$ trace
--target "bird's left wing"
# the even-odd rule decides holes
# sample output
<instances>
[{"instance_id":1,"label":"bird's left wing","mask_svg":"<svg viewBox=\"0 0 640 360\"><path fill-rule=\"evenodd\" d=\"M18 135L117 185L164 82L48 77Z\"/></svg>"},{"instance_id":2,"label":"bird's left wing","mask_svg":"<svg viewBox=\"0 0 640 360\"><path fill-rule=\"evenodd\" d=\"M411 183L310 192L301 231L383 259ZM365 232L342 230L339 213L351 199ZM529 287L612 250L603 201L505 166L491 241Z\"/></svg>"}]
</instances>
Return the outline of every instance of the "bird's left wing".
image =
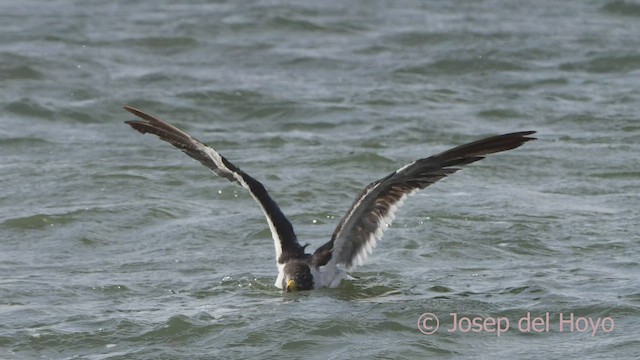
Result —
<instances>
[{"instance_id":1,"label":"bird's left wing","mask_svg":"<svg viewBox=\"0 0 640 360\"><path fill-rule=\"evenodd\" d=\"M148 133L154 134L164 141L168 142L213 171L218 175L247 189L259 205L265 216L272 234L276 251L276 259L278 267L281 267L288 258L304 257L304 249L298 242L291 224L275 202L269 195L262 184L234 165L212 148L172 125L154 116L129 106L123 108L143 120L125 121L129 126L143 134Z\"/></svg>"},{"instance_id":2,"label":"bird's left wing","mask_svg":"<svg viewBox=\"0 0 640 360\"><path fill-rule=\"evenodd\" d=\"M430 157L417 160L370 184L358 195L348 211L338 224L330 240L315 251L311 260L318 266L340 266L347 270L363 264L378 240L382 238L383 232L394 220L396 211L408 196L458 171L456 167L472 163L482 159L486 155L516 148L535 138L527 137L536 131L526 131L495 136L459 146Z\"/></svg>"}]
</instances>

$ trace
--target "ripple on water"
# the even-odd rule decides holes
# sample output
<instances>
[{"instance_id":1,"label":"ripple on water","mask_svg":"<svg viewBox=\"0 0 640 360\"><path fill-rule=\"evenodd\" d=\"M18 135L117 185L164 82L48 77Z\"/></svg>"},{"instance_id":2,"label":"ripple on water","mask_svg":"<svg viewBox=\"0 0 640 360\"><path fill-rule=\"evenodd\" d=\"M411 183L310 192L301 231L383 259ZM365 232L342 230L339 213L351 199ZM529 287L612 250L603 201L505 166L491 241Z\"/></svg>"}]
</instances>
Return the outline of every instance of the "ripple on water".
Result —
<instances>
[{"instance_id":1,"label":"ripple on water","mask_svg":"<svg viewBox=\"0 0 640 360\"><path fill-rule=\"evenodd\" d=\"M4 106L5 111L18 115L29 117L48 119L52 118L54 114L54 110L53 110L48 106L44 105L37 101L31 98L23 98L17 101L13 101Z\"/></svg>"},{"instance_id":2,"label":"ripple on water","mask_svg":"<svg viewBox=\"0 0 640 360\"><path fill-rule=\"evenodd\" d=\"M403 73L429 76L434 75L469 73L499 72L504 71L521 71L527 68L512 61L491 59L484 57L460 59L460 58L439 60L421 65L404 67L395 71L398 73Z\"/></svg>"},{"instance_id":3,"label":"ripple on water","mask_svg":"<svg viewBox=\"0 0 640 360\"><path fill-rule=\"evenodd\" d=\"M640 5L634 2L621 0L617 0L608 2L600 8L603 11L612 14L626 16L640 16Z\"/></svg>"},{"instance_id":4,"label":"ripple on water","mask_svg":"<svg viewBox=\"0 0 640 360\"><path fill-rule=\"evenodd\" d=\"M640 55L631 54L627 55L610 55L598 56L588 60L564 63L559 66L560 70L569 71L585 71L591 73L626 73L635 71L640 69Z\"/></svg>"},{"instance_id":5,"label":"ripple on water","mask_svg":"<svg viewBox=\"0 0 640 360\"><path fill-rule=\"evenodd\" d=\"M35 67L27 65L20 65L10 66L3 62L3 65L0 65L0 81L19 80L40 80L44 78L44 75L39 71Z\"/></svg>"},{"instance_id":6,"label":"ripple on water","mask_svg":"<svg viewBox=\"0 0 640 360\"><path fill-rule=\"evenodd\" d=\"M63 215L35 214L37 215L34 215L23 217L8 219L2 222L2 226L9 229L24 230L42 229L43 228L69 223L75 220L73 216Z\"/></svg>"}]
</instances>

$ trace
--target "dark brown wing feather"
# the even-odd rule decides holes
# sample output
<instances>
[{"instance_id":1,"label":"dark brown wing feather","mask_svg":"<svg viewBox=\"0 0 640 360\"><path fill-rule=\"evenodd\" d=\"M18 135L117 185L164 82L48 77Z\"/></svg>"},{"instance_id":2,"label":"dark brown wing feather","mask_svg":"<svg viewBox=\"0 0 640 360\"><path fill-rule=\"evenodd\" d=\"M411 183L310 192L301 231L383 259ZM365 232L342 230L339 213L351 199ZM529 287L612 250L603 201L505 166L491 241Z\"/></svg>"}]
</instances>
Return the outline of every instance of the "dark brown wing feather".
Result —
<instances>
[{"instance_id":1,"label":"dark brown wing feather","mask_svg":"<svg viewBox=\"0 0 640 360\"><path fill-rule=\"evenodd\" d=\"M263 185L230 162L212 148L172 125L154 116L129 106L123 108L143 120L125 121L129 126L143 134L148 133L156 135L162 140L168 142L178 148L191 157L197 160L220 176L243 187L248 190L261 207L271 230L276 248L276 259L279 264L283 264L289 258L305 258L304 249L299 244L291 224L275 202L269 195Z\"/></svg>"},{"instance_id":2,"label":"dark brown wing feather","mask_svg":"<svg viewBox=\"0 0 640 360\"><path fill-rule=\"evenodd\" d=\"M331 262L349 269L356 265L361 265L371 252L377 241L381 239L384 231L394 219L394 214L408 196L459 170L454 167L469 164L482 159L487 155L513 149L535 138L529 136L536 131L523 131L490 137L453 148L430 157L418 160L370 184L358 195L346 214L339 222L330 241L318 248L311 259L318 266Z\"/></svg>"}]
</instances>

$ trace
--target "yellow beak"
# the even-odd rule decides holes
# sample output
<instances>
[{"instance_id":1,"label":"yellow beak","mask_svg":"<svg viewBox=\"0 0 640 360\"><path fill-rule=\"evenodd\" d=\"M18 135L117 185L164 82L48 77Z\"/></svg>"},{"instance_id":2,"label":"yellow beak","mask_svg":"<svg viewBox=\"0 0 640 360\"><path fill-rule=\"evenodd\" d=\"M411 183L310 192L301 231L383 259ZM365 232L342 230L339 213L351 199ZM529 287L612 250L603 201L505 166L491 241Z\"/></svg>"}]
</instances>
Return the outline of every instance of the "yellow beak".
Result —
<instances>
[{"instance_id":1,"label":"yellow beak","mask_svg":"<svg viewBox=\"0 0 640 360\"><path fill-rule=\"evenodd\" d=\"M289 279L286 286L286 289L288 292L293 291L298 291L298 287L294 280L293 279Z\"/></svg>"}]
</instances>

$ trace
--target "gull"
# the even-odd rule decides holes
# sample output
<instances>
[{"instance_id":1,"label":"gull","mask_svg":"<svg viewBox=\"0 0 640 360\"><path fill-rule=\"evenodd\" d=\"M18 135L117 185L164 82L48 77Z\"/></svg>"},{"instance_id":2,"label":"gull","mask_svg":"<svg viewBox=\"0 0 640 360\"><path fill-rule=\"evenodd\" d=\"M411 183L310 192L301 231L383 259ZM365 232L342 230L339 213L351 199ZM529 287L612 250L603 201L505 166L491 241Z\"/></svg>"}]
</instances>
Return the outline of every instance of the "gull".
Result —
<instances>
[{"instance_id":1,"label":"gull","mask_svg":"<svg viewBox=\"0 0 640 360\"><path fill-rule=\"evenodd\" d=\"M536 131L522 131L493 136L458 146L429 157L419 159L366 186L359 194L337 225L330 239L311 254L305 252L306 245L300 246L292 225L261 183L243 171L209 146L167 122L131 106L123 106L126 110L141 119L124 122L142 134L150 133L171 144L207 167L219 176L239 185L247 190L260 207L267 221L275 245L275 256L278 273L275 286L287 292L337 287L343 279L352 278L347 274L364 263L395 218L395 214L407 197L458 171L459 167L481 160L487 155L514 149L535 138L530 136Z\"/></svg>"}]
</instances>

